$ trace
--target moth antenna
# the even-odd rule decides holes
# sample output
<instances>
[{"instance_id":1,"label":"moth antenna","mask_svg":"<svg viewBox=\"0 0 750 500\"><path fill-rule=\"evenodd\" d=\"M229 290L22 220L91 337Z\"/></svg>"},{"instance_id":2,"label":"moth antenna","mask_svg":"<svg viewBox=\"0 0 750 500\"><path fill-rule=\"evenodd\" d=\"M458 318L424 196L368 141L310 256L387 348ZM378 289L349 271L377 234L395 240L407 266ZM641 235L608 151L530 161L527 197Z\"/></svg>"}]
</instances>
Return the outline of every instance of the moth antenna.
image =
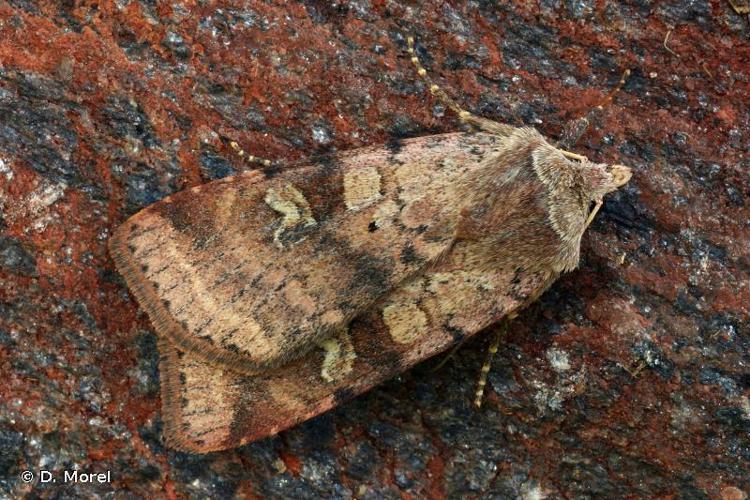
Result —
<instances>
[{"instance_id":1,"label":"moth antenna","mask_svg":"<svg viewBox=\"0 0 750 500\"><path fill-rule=\"evenodd\" d=\"M242 160L249 164L256 164L261 165L265 167L269 167L273 165L273 162L270 160L252 155L249 154L245 151L234 141L229 141L229 145Z\"/></svg>"},{"instance_id":2,"label":"moth antenna","mask_svg":"<svg viewBox=\"0 0 750 500\"><path fill-rule=\"evenodd\" d=\"M590 110L586 115L575 120L567 124L563 132L562 137L558 143L558 146L564 149L570 148L575 145L587 129L595 114L601 111L612 102L616 94L619 93L629 77L631 73L630 69L626 69L623 73L618 83L612 91L597 105ZM575 158L574 154L567 151L562 151L566 156L577 159L584 157Z\"/></svg>"},{"instance_id":3,"label":"moth antenna","mask_svg":"<svg viewBox=\"0 0 750 500\"><path fill-rule=\"evenodd\" d=\"M626 69L623 73L618 83L614 89L604 98L600 104L596 106L596 109L601 110L603 109L611 103L616 94L620 92L622 88L625 84L631 73L631 69Z\"/></svg>"},{"instance_id":4,"label":"moth antenna","mask_svg":"<svg viewBox=\"0 0 750 500\"><path fill-rule=\"evenodd\" d=\"M474 404L477 408L481 408L483 397L488 375L491 368L491 362L498 349L500 340L508 330L508 321L506 318L497 329L488 348L484 364L481 369L479 378L477 384L477 388L475 394Z\"/></svg>"},{"instance_id":5,"label":"moth antenna","mask_svg":"<svg viewBox=\"0 0 750 500\"><path fill-rule=\"evenodd\" d=\"M470 112L464 109L427 75L427 71L422 65L415 51L414 40L413 36L407 36L407 50L419 76L425 81L431 94L435 96L444 105L456 114L461 122L472 126L480 130L504 136L510 135L513 131L515 127L477 116Z\"/></svg>"},{"instance_id":6,"label":"moth antenna","mask_svg":"<svg viewBox=\"0 0 750 500\"><path fill-rule=\"evenodd\" d=\"M447 107L457 114L460 120L465 121L472 115L469 111L465 110L448 95L441 87L434 83L417 57L414 45L414 38L410 35L407 39L408 52L419 76L423 79L428 86L429 91L434 95Z\"/></svg>"}]
</instances>

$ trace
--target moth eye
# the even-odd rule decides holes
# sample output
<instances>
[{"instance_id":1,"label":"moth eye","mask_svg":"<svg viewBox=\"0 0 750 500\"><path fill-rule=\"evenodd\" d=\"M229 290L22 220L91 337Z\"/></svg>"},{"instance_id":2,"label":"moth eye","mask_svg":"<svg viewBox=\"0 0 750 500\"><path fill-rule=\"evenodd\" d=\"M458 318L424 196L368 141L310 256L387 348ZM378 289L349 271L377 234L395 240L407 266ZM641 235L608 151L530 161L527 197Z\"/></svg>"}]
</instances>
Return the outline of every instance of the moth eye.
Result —
<instances>
[{"instance_id":1,"label":"moth eye","mask_svg":"<svg viewBox=\"0 0 750 500\"><path fill-rule=\"evenodd\" d=\"M368 227L368 231L371 232L375 232L378 228L379 230L379 226L378 226L376 221L373 221L369 223Z\"/></svg>"}]
</instances>

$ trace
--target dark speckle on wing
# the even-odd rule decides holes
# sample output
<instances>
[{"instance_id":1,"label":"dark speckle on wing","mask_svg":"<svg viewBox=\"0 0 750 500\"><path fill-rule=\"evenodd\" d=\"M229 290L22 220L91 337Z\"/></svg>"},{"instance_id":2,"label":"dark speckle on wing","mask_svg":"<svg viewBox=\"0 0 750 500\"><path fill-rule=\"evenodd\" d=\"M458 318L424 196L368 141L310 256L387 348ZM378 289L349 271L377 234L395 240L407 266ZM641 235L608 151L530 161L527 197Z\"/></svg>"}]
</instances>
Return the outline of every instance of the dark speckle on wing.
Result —
<instances>
[{"instance_id":1,"label":"dark speckle on wing","mask_svg":"<svg viewBox=\"0 0 750 500\"><path fill-rule=\"evenodd\" d=\"M401 262L408 265L411 264L418 264L424 261L422 257L417 254L412 244L408 243L404 247L401 252L400 258Z\"/></svg>"}]
</instances>

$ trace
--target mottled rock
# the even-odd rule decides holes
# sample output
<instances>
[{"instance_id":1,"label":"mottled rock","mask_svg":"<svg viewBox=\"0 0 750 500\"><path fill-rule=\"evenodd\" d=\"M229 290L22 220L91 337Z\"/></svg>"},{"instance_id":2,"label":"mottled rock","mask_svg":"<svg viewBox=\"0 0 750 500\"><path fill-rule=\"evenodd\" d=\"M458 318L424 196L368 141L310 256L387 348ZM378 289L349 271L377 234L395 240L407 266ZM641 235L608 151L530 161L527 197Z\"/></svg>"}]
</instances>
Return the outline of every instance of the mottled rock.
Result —
<instances>
[{"instance_id":1,"label":"mottled rock","mask_svg":"<svg viewBox=\"0 0 750 500\"><path fill-rule=\"evenodd\" d=\"M0 361L4 377L0 393L0 496L37 498L172 497L376 498L511 497L605 497L746 498L750 488L750 333L750 140L749 23L725 2L544 0L540 2L323 2L197 2L107 1L95 3L14 0L0 4ZM406 33L417 35L417 52L433 78L464 107L489 118L537 128L555 140L567 123L602 103L627 67L632 73L619 94L597 114L574 150L597 161L622 162L634 168L633 181L608 199L583 241L581 264L514 321L494 361L482 410L470 404L487 337L471 340L438 371L433 359L327 414L274 437L230 451L199 456L171 451L163 444L156 337L114 269L105 245L114 228L132 213L176 191L247 169L226 144L233 139L252 155L287 160L379 143L396 150L402 138L457 130L455 115L431 98L404 54ZM19 472L74 469L113 473L110 484L23 483Z\"/></svg>"},{"instance_id":2,"label":"mottled rock","mask_svg":"<svg viewBox=\"0 0 750 500\"><path fill-rule=\"evenodd\" d=\"M36 274L36 264L35 259L32 254L24 248L18 240L8 237L0 236L0 267L12 273L17 274L30 276Z\"/></svg>"}]
</instances>

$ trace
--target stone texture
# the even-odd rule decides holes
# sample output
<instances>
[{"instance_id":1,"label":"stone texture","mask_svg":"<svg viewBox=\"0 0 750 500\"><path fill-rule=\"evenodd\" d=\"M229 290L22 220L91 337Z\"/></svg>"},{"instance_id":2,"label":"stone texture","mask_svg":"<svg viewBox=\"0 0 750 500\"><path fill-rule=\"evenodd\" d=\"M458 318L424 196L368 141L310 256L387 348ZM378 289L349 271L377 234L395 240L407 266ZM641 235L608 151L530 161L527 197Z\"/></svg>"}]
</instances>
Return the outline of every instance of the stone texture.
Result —
<instances>
[{"instance_id":1,"label":"stone texture","mask_svg":"<svg viewBox=\"0 0 750 500\"><path fill-rule=\"evenodd\" d=\"M105 497L115 490L128 497L489 497L607 497L746 498L750 487L750 154L750 27L725 1L605 2L544 0L540 2L394 2L382 0L276 2L207 0L70 2L13 0L0 4L0 304L0 497ZM564 124L599 103L628 67L634 74L575 150L597 160L626 163L636 170L630 185L609 199L584 241L582 264L516 320L496 360L483 410L471 408L474 382L483 357L484 339L473 340L436 373L434 359L335 410L275 437L228 452L197 456L170 451L162 446L155 339L148 321L130 297L107 254L106 241L113 228L135 211L177 190L228 175L242 168L221 138L235 139L253 155L290 159L456 129L456 118L427 96L404 55L404 32L417 34L420 55L431 73L468 109L497 120L535 126L550 137L559 137ZM112 472L112 484L23 484L20 471L75 469Z\"/></svg>"}]
</instances>

